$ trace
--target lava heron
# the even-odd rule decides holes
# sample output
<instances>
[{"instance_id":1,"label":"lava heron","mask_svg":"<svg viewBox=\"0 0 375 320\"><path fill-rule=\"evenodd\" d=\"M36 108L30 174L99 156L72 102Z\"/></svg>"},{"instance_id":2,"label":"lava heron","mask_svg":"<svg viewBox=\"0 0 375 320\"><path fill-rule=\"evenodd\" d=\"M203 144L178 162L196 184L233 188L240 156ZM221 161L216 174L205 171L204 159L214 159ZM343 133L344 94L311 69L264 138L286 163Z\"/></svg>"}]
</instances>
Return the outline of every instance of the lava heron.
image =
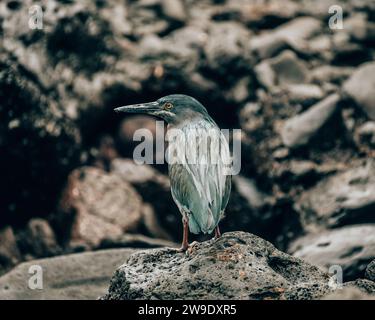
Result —
<instances>
[{"instance_id":1,"label":"lava heron","mask_svg":"<svg viewBox=\"0 0 375 320\"><path fill-rule=\"evenodd\" d=\"M181 250L185 251L188 247L188 230L193 233L211 233L215 230L215 238L220 237L219 222L223 217L229 199L231 187L231 177L230 173L231 161L228 142L218 126L210 116L204 106L192 97L180 94L173 94L161 98L153 102L124 106L114 109L118 112L143 113L161 118L168 123L168 134L173 131L172 138L168 138L168 149L169 153L168 166L172 196L182 215L183 227L183 238Z\"/></svg>"}]
</instances>

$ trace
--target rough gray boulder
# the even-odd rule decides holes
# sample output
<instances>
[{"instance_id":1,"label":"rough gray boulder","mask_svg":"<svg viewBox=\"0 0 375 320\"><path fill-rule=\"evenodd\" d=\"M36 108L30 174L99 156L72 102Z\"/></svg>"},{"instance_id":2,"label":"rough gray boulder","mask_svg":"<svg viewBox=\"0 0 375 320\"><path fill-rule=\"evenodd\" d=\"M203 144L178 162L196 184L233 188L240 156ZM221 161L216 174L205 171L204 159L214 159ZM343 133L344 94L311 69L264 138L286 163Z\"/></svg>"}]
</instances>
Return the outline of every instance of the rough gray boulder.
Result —
<instances>
[{"instance_id":1,"label":"rough gray boulder","mask_svg":"<svg viewBox=\"0 0 375 320\"><path fill-rule=\"evenodd\" d=\"M254 235L243 232L228 232L217 240L213 239L205 242L193 244L185 254L170 248L156 249L138 252L132 255L127 262L118 269L112 279L108 292L102 299L118 300L125 299L316 299L330 292L329 275L300 259L293 257L278 250L270 243Z\"/></svg>"},{"instance_id":2,"label":"rough gray boulder","mask_svg":"<svg viewBox=\"0 0 375 320\"><path fill-rule=\"evenodd\" d=\"M321 22L315 18L309 17L298 17L292 21L282 25L275 31L278 35L286 39L290 44L296 44L309 38L318 32L321 27Z\"/></svg>"},{"instance_id":3,"label":"rough gray boulder","mask_svg":"<svg viewBox=\"0 0 375 320\"><path fill-rule=\"evenodd\" d=\"M374 61L369 63L366 63L360 66L353 74L344 84L343 88L345 92L351 96L355 101L363 110L367 114L370 119L375 120L375 79L374 75L375 69L375 65Z\"/></svg>"},{"instance_id":4,"label":"rough gray boulder","mask_svg":"<svg viewBox=\"0 0 375 320\"><path fill-rule=\"evenodd\" d=\"M25 229L17 233L17 243L19 247L21 252L32 256L36 258L40 258L53 256L63 253L57 242L54 231L46 220L39 218L32 218L28 223Z\"/></svg>"},{"instance_id":5,"label":"rough gray boulder","mask_svg":"<svg viewBox=\"0 0 375 320\"><path fill-rule=\"evenodd\" d=\"M310 76L307 68L303 60L299 59L293 51L289 50L284 50L277 56L273 58L265 60L255 66L254 70L259 82L270 91L274 90L278 86L283 87L292 84L297 84L306 83L310 81Z\"/></svg>"},{"instance_id":6,"label":"rough gray boulder","mask_svg":"<svg viewBox=\"0 0 375 320\"><path fill-rule=\"evenodd\" d=\"M114 173L108 173L98 168L86 166L74 170L69 177L69 182L65 190L61 200L64 214L66 217L73 216L70 228L63 228L71 230L71 242L81 243L90 247L97 247L102 240L115 237L119 237L124 232L135 231L140 224L142 219L142 201L140 196L130 184ZM54 223L61 228L62 223Z\"/></svg>"},{"instance_id":7,"label":"rough gray boulder","mask_svg":"<svg viewBox=\"0 0 375 320\"><path fill-rule=\"evenodd\" d=\"M175 229L177 224L181 224L181 216L172 198L170 190L170 183L168 177L160 173L148 164L138 165L131 159L115 159L112 163L112 173L129 183L137 190L145 203L150 204L154 212L152 215L154 217L149 224L148 219L144 219L144 224L151 234L155 237L167 239L173 239L178 242L180 239L176 235ZM158 198L158 202L154 200Z\"/></svg>"},{"instance_id":8,"label":"rough gray boulder","mask_svg":"<svg viewBox=\"0 0 375 320\"><path fill-rule=\"evenodd\" d=\"M318 130L329 120L336 110L340 98L338 94L333 94L313 106L306 111L291 118L286 121L281 133L283 143L288 147L293 148L307 144L313 136L317 134Z\"/></svg>"},{"instance_id":9,"label":"rough gray boulder","mask_svg":"<svg viewBox=\"0 0 375 320\"><path fill-rule=\"evenodd\" d=\"M0 229L0 274L5 270L19 262L21 259L21 254L19 250L13 228L8 226L4 228Z\"/></svg>"},{"instance_id":10,"label":"rough gray boulder","mask_svg":"<svg viewBox=\"0 0 375 320\"><path fill-rule=\"evenodd\" d=\"M96 299L105 293L106 287L114 269L120 265L134 250L132 249L115 249L111 250L102 250L94 252L82 253L30 261L21 264L0 278L0 300L27 299L37 300L44 299L50 300L57 299ZM34 273L30 267L35 265L40 266L43 272L43 290L33 290L28 287L30 277L32 277Z\"/></svg>"},{"instance_id":11,"label":"rough gray boulder","mask_svg":"<svg viewBox=\"0 0 375 320\"><path fill-rule=\"evenodd\" d=\"M374 223L375 195L375 161L369 160L364 165L355 167L340 173L338 173L324 179L315 186L303 194L297 203L298 210L301 212L302 221L306 229L313 229L317 226L322 227L336 227L356 223Z\"/></svg>"},{"instance_id":12,"label":"rough gray boulder","mask_svg":"<svg viewBox=\"0 0 375 320\"><path fill-rule=\"evenodd\" d=\"M204 52L207 58L208 67L213 70L223 72L223 75L230 70L241 68L247 68L251 61L251 59L248 53L249 49L248 39L250 38L251 33L239 24L232 22L224 22L222 23L215 23L210 26L209 31L209 36L205 47L204 48Z\"/></svg>"},{"instance_id":13,"label":"rough gray boulder","mask_svg":"<svg viewBox=\"0 0 375 320\"><path fill-rule=\"evenodd\" d=\"M358 146L367 149L375 149L375 121L368 121L358 127L355 133L354 138L355 141Z\"/></svg>"},{"instance_id":14,"label":"rough gray boulder","mask_svg":"<svg viewBox=\"0 0 375 320\"><path fill-rule=\"evenodd\" d=\"M304 45L306 40L316 33L321 27L321 23L316 19L309 17L300 17L280 26L273 31L268 33L266 32L258 36L253 37L250 41L251 49L261 58L269 58L282 49L289 47L289 46L298 48Z\"/></svg>"},{"instance_id":15,"label":"rough gray boulder","mask_svg":"<svg viewBox=\"0 0 375 320\"><path fill-rule=\"evenodd\" d=\"M293 103L300 103L305 104L311 101L316 101L322 99L324 96L323 90L318 86L313 84L292 84L287 87L287 93L289 97Z\"/></svg>"},{"instance_id":16,"label":"rough gray boulder","mask_svg":"<svg viewBox=\"0 0 375 320\"><path fill-rule=\"evenodd\" d=\"M370 280L375 281L375 259L367 266L366 270L365 277Z\"/></svg>"},{"instance_id":17,"label":"rough gray boulder","mask_svg":"<svg viewBox=\"0 0 375 320\"><path fill-rule=\"evenodd\" d=\"M364 272L369 262L375 258L375 224L369 224L367 225L356 225L329 230L316 234L309 234L298 239L291 243L288 252L299 258L303 259L312 264L320 267L328 271L331 266L338 265L343 269L344 281L353 280L364 276Z\"/></svg>"}]
</instances>

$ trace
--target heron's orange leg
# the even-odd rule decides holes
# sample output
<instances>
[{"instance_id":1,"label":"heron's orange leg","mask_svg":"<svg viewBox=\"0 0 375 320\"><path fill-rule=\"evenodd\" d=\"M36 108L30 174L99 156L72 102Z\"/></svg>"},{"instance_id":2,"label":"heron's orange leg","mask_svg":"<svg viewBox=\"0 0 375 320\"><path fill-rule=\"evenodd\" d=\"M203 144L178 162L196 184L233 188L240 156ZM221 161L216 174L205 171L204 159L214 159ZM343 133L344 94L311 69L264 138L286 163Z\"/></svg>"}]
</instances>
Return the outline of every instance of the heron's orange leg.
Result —
<instances>
[{"instance_id":1,"label":"heron's orange leg","mask_svg":"<svg viewBox=\"0 0 375 320\"><path fill-rule=\"evenodd\" d=\"M215 229L215 239L217 239L221 237L221 233L218 224Z\"/></svg>"},{"instance_id":2,"label":"heron's orange leg","mask_svg":"<svg viewBox=\"0 0 375 320\"><path fill-rule=\"evenodd\" d=\"M183 238L181 247L179 251L185 251L187 250L189 246L188 239L188 219L183 219Z\"/></svg>"}]
</instances>

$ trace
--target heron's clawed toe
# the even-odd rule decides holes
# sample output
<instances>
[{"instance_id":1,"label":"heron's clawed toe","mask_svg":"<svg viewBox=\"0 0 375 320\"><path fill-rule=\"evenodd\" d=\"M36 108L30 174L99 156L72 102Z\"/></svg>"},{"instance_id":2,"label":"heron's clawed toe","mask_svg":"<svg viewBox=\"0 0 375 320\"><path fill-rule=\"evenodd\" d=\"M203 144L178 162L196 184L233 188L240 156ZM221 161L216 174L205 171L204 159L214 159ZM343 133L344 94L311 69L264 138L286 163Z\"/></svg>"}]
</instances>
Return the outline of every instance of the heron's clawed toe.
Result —
<instances>
[{"instance_id":1,"label":"heron's clawed toe","mask_svg":"<svg viewBox=\"0 0 375 320\"><path fill-rule=\"evenodd\" d=\"M179 248L175 250L178 252L186 252L189 248L189 244L185 245L183 245Z\"/></svg>"},{"instance_id":2,"label":"heron's clawed toe","mask_svg":"<svg viewBox=\"0 0 375 320\"><path fill-rule=\"evenodd\" d=\"M199 243L200 242L195 241L193 242L189 245L189 246L188 250L187 250L189 254L193 253Z\"/></svg>"},{"instance_id":3,"label":"heron's clawed toe","mask_svg":"<svg viewBox=\"0 0 375 320\"><path fill-rule=\"evenodd\" d=\"M198 241L194 241L190 244L189 248L190 246L191 248L194 247L200 243Z\"/></svg>"}]
</instances>

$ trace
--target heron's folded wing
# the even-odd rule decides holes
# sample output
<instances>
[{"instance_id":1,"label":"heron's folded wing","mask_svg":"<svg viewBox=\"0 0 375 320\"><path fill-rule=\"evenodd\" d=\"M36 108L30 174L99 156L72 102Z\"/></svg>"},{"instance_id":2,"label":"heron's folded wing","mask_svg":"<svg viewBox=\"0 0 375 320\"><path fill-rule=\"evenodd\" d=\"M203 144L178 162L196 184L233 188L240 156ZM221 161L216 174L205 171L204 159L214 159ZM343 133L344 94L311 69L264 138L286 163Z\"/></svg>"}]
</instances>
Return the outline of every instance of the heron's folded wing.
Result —
<instances>
[{"instance_id":1,"label":"heron's folded wing","mask_svg":"<svg viewBox=\"0 0 375 320\"><path fill-rule=\"evenodd\" d=\"M226 178L225 184L224 193L222 200L221 207L221 211L222 213L225 209L228 203L230 197L231 189L231 183L232 179L231 175L227 175Z\"/></svg>"},{"instance_id":2,"label":"heron's folded wing","mask_svg":"<svg viewBox=\"0 0 375 320\"><path fill-rule=\"evenodd\" d=\"M194 175L187 165L183 164L174 164L169 166L169 174L171 181L171 189L172 195L177 204L184 210L194 215L198 220L203 220L199 216L206 213L208 207L208 203L202 190L202 186L200 184L193 176Z\"/></svg>"},{"instance_id":3,"label":"heron's folded wing","mask_svg":"<svg viewBox=\"0 0 375 320\"><path fill-rule=\"evenodd\" d=\"M201 226L208 226L212 224L216 226L221 217L222 212L228 201L230 190L231 181L230 176L225 175L225 161L220 158L212 159L219 156L220 151L218 146L208 150L204 149L197 153L196 162L190 163L190 159L186 159L185 163L170 165L170 172L172 188L172 194L177 201L184 207L189 210L200 223ZM194 150L194 148L203 146L204 135L197 135L196 145L191 145L187 142L187 150ZM224 150L224 157L229 157L229 150ZM225 144L225 148L227 148L226 140L223 140ZM222 135L221 139L226 139Z\"/></svg>"}]
</instances>

